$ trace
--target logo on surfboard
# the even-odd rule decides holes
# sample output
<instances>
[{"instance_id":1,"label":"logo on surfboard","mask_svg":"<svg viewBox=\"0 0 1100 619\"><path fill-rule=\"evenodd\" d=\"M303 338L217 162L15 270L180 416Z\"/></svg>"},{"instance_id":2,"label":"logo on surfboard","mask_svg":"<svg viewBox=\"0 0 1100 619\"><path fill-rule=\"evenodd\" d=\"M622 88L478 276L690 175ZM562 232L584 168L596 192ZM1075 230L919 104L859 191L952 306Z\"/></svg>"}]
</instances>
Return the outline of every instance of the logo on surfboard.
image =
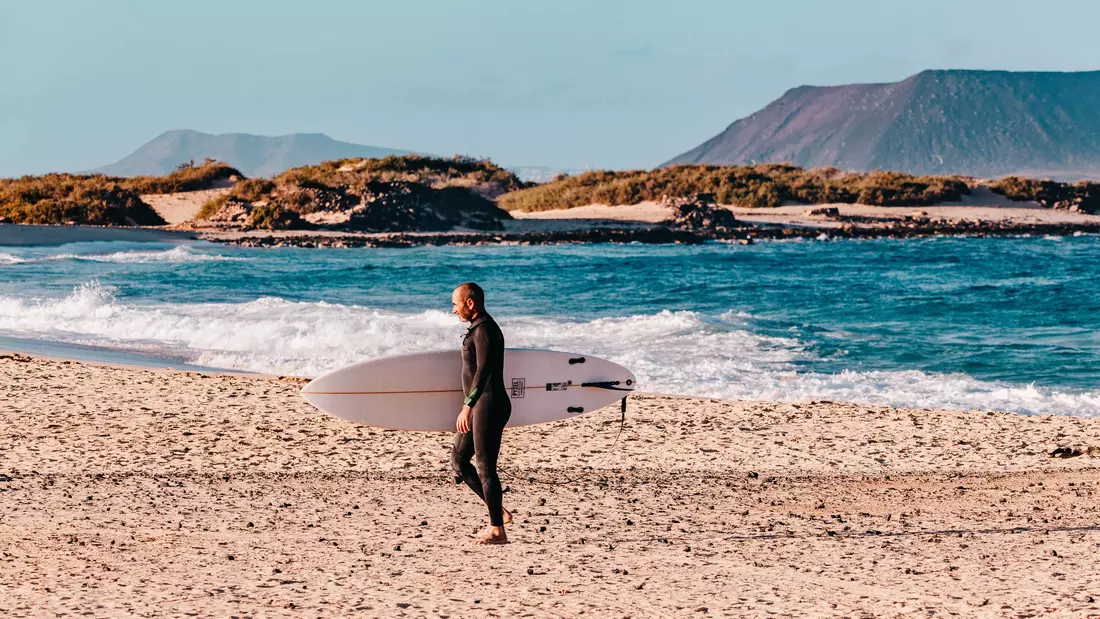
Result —
<instances>
[{"instance_id":1,"label":"logo on surfboard","mask_svg":"<svg viewBox=\"0 0 1100 619\"><path fill-rule=\"evenodd\" d=\"M510 398L524 398L525 392L525 378L513 378L511 383Z\"/></svg>"}]
</instances>

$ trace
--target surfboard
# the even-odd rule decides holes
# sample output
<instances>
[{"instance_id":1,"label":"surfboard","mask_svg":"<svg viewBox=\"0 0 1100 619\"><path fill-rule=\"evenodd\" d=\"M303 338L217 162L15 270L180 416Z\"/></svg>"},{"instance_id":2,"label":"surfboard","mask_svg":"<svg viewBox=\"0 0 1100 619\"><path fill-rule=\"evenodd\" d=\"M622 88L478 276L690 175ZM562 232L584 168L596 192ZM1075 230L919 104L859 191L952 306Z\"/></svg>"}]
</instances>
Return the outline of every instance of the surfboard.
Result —
<instances>
[{"instance_id":1,"label":"surfboard","mask_svg":"<svg viewBox=\"0 0 1100 619\"><path fill-rule=\"evenodd\" d=\"M322 375L305 385L301 392L306 401L321 410L348 421L389 429L425 431L455 431L455 423L463 403L460 351L454 350L396 356L360 362ZM513 408L508 426L520 426L564 419L591 412L620 400L636 388L636 378L629 370L612 362L583 354L525 349L505 349L504 382Z\"/></svg>"}]
</instances>

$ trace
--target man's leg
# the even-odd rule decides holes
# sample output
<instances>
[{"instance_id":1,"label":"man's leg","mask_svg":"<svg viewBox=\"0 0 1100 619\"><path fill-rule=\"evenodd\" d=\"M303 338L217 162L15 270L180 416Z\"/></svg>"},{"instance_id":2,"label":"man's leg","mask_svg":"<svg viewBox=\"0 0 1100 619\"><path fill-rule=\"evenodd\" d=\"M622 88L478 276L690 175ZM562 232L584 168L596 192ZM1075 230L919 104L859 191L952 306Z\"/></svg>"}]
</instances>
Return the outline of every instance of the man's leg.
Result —
<instances>
[{"instance_id":1,"label":"man's leg","mask_svg":"<svg viewBox=\"0 0 1100 619\"><path fill-rule=\"evenodd\" d=\"M472 417L472 428L474 448L474 459L477 475L483 485L480 493L488 508L491 525L496 528L504 525L502 502L502 490L497 471L497 463L504 424L498 423L489 412L488 402L484 402L485 406L475 406Z\"/></svg>"},{"instance_id":2,"label":"man's leg","mask_svg":"<svg viewBox=\"0 0 1100 619\"><path fill-rule=\"evenodd\" d=\"M452 467L456 475L461 479L484 501L483 485L475 467L471 463L471 459L474 455L475 447L473 436L473 432L456 433L452 454Z\"/></svg>"}]
</instances>

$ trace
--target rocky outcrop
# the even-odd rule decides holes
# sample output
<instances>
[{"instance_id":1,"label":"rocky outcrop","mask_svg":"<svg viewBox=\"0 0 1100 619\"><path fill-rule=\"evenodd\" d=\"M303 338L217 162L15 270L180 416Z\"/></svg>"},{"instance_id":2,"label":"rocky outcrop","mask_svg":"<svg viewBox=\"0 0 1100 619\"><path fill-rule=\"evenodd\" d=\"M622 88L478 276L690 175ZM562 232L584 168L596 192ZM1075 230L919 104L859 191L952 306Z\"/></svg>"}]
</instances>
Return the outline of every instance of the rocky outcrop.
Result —
<instances>
[{"instance_id":1,"label":"rocky outcrop","mask_svg":"<svg viewBox=\"0 0 1100 619\"><path fill-rule=\"evenodd\" d=\"M249 203L229 196L218 201L216 209L205 221L209 226L224 229L267 229L274 230L313 229L318 227L303 219L298 212L280 205L266 202Z\"/></svg>"},{"instance_id":2,"label":"rocky outcrop","mask_svg":"<svg viewBox=\"0 0 1100 619\"><path fill-rule=\"evenodd\" d=\"M366 232L439 232L459 229L494 231L504 229L503 220L510 219L510 215L491 201L464 187L433 188L417 182L397 181L369 181L357 187L341 186L334 187L308 180L294 185L281 187L265 186L252 193L247 187L239 192L243 197L233 194L220 198L203 217L214 228L310 229L320 227L335 230Z\"/></svg>"},{"instance_id":3,"label":"rocky outcrop","mask_svg":"<svg viewBox=\"0 0 1100 619\"><path fill-rule=\"evenodd\" d=\"M835 218L841 216L838 207L820 207L809 209L805 212L805 216L827 218Z\"/></svg>"},{"instance_id":4,"label":"rocky outcrop","mask_svg":"<svg viewBox=\"0 0 1100 619\"><path fill-rule=\"evenodd\" d=\"M671 210L670 218L661 223L667 227L696 232L723 232L738 227L738 222L730 210L716 205L713 194L705 193L699 193L692 197L686 198L663 196L659 203Z\"/></svg>"},{"instance_id":5,"label":"rocky outcrop","mask_svg":"<svg viewBox=\"0 0 1100 619\"><path fill-rule=\"evenodd\" d=\"M719 233L686 230L661 227L623 229L617 228L528 233L465 233L447 232L420 234L395 233L389 234L301 235L236 236L225 238L211 236L206 239L250 247L389 247L495 245L523 245L594 243L696 244L717 240L747 244L760 240L805 239L832 240L858 238L911 238L958 235L975 236L1100 234L1100 224L1006 224L1002 222L910 218L885 225L855 225L848 223L840 227L827 229L806 227L746 226Z\"/></svg>"},{"instance_id":6,"label":"rocky outcrop","mask_svg":"<svg viewBox=\"0 0 1100 619\"><path fill-rule=\"evenodd\" d=\"M418 183L371 181L359 192L360 204L347 211L346 228L355 230L375 232L422 231L443 231L458 228L492 231L504 229L502 220L512 218L508 213L483 197L464 188L457 187L431 188Z\"/></svg>"}]
</instances>

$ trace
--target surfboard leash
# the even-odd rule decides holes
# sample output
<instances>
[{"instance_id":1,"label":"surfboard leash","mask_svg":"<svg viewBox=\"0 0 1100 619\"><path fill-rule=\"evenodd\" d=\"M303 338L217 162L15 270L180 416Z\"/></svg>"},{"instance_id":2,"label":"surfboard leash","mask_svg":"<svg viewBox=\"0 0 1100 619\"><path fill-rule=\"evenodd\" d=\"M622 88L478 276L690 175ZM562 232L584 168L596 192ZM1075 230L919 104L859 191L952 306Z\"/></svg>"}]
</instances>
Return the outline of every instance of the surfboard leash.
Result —
<instances>
[{"instance_id":1,"label":"surfboard leash","mask_svg":"<svg viewBox=\"0 0 1100 619\"><path fill-rule=\"evenodd\" d=\"M625 416L627 408L627 400L628 396L624 396L621 401L621 410L620 427L613 442L611 447L605 453L613 451L619 441L625 425ZM592 470L591 468L574 477L561 482L549 482L558 485L570 484L586 476ZM620 381L606 381L610 386L604 388L625 391L633 391L633 389L616 389L613 385L618 385ZM594 384L583 384L580 386L603 386ZM498 466L498 469L503 472L508 472L504 468Z\"/></svg>"}]
</instances>

